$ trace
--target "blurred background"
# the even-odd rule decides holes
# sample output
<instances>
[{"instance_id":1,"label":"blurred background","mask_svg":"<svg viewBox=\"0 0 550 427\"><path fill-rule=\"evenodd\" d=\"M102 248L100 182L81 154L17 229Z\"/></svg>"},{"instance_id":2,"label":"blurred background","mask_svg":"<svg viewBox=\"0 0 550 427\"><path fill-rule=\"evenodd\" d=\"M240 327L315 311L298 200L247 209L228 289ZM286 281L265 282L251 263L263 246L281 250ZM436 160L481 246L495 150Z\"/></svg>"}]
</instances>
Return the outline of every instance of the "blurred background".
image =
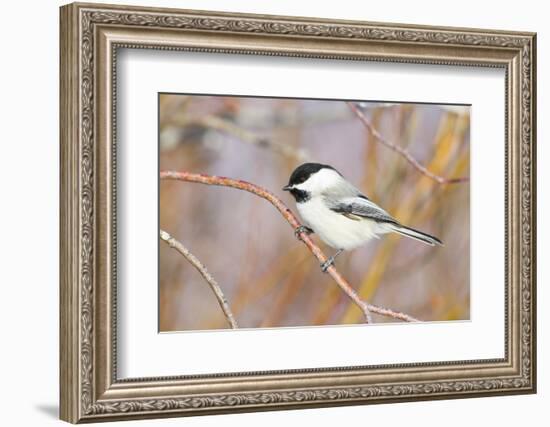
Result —
<instances>
[{"instance_id":1,"label":"blurred background","mask_svg":"<svg viewBox=\"0 0 550 427\"><path fill-rule=\"evenodd\" d=\"M446 246L431 247L397 235L389 235L338 257L336 267L366 301L405 313L426 321L469 320L470 292L470 182L441 184L419 172L399 154L382 145L365 126L345 101L160 94L159 99L160 169L220 175L252 182L269 190L279 197L296 213L295 204L291 195L281 190L296 166L309 161L331 164L374 201L402 223L439 237ZM242 190L176 181L160 181L160 227L185 245L207 268L221 286L240 328L304 326L363 323L363 315L327 274L321 272L318 261L294 235L290 226L275 208L265 200ZM431 172L447 178L468 177L470 152L470 109L466 106L361 102L355 104L384 139L404 148ZM227 322L212 292L200 274L177 252L161 240L159 266L159 331L203 330L228 328ZM311 235L328 256L335 252ZM375 322L394 322L391 318L374 315Z\"/></svg>"}]
</instances>

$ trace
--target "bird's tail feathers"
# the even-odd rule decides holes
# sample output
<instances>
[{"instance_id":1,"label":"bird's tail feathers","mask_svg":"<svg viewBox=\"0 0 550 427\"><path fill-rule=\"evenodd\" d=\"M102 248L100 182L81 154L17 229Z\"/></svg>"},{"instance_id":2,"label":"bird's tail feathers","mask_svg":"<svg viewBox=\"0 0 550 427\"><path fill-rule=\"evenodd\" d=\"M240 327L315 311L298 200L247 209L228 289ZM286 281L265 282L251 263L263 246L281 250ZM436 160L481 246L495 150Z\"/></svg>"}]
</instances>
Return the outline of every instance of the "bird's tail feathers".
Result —
<instances>
[{"instance_id":1,"label":"bird's tail feathers","mask_svg":"<svg viewBox=\"0 0 550 427\"><path fill-rule=\"evenodd\" d=\"M443 243L437 238L428 234L412 228L398 224L391 224L391 229L396 232L400 234L420 241L424 243L432 246L439 245L443 245Z\"/></svg>"}]
</instances>

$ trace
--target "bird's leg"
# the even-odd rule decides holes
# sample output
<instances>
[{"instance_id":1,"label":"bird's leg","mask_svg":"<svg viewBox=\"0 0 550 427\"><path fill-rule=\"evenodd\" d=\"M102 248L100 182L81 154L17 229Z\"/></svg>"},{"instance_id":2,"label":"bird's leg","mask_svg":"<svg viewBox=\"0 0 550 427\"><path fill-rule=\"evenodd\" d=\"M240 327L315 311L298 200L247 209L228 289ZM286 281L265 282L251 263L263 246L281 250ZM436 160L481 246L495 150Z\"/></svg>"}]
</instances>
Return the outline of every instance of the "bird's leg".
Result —
<instances>
[{"instance_id":1,"label":"bird's leg","mask_svg":"<svg viewBox=\"0 0 550 427\"><path fill-rule=\"evenodd\" d=\"M329 258L325 262L321 264L321 269L325 274L327 270L333 264L337 256L342 252L343 252L343 249L339 249L336 253Z\"/></svg>"},{"instance_id":2,"label":"bird's leg","mask_svg":"<svg viewBox=\"0 0 550 427\"><path fill-rule=\"evenodd\" d=\"M310 228L304 225L299 225L294 231L295 237L300 240L301 240L300 234L302 233L306 233L308 235L313 233L313 230Z\"/></svg>"}]
</instances>

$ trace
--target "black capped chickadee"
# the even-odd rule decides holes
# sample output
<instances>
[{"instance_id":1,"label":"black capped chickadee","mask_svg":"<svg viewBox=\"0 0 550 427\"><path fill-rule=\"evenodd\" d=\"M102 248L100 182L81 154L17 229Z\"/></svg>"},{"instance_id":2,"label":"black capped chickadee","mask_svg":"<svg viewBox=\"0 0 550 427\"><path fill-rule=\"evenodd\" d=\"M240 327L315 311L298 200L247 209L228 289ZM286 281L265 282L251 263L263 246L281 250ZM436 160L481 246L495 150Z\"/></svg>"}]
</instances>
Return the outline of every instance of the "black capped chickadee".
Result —
<instances>
[{"instance_id":1,"label":"black capped chickadee","mask_svg":"<svg viewBox=\"0 0 550 427\"><path fill-rule=\"evenodd\" d=\"M291 192L296 201L298 212L306 225L297 228L296 233L303 232L309 233L314 232L328 245L338 250L321 266L324 273L335 259L342 251L354 249L383 234L394 232L420 241L431 246L442 245L442 241L435 237L401 224L385 211L365 196L355 187L346 180L337 170L330 166L316 163L305 163L296 168L291 175L288 184L282 190Z\"/></svg>"}]
</instances>

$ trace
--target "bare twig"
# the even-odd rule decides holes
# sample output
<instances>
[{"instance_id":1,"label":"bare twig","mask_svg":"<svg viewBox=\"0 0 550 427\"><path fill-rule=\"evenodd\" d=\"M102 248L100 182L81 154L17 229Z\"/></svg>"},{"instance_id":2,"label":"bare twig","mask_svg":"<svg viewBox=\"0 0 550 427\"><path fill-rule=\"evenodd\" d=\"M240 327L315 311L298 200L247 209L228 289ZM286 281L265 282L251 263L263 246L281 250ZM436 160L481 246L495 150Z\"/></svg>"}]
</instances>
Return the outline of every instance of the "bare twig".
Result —
<instances>
[{"instance_id":1,"label":"bare twig","mask_svg":"<svg viewBox=\"0 0 550 427\"><path fill-rule=\"evenodd\" d=\"M227 301L221 289L215 279L210 274L202 263L181 243L175 239L168 233L166 231L160 230L160 238L168 244L172 248L176 250L181 254L198 270L210 287L214 294L228 322L232 329L237 329L238 326Z\"/></svg>"},{"instance_id":2,"label":"bare twig","mask_svg":"<svg viewBox=\"0 0 550 427\"><path fill-rule=\"evenodd\" d=\"M230 135L246 143L266 148L290 158L299 161L304 161L308 154L303 150L282 142L275 142L265 137L263 137L251 131L238 126L234 122L212 115L197 117L181 117L172 119L171 123L184 127L193 125L208 129L212 129L216 131Z\"/></svg>"},{"instance_id":3,"label":"bare twig","mask_svg":"<svg viewBox=\"0 0 550 427\"><path fill-rule=\"evenodd\" d=\"M377 314L401 320L408 322L419 322L420 320L414 317L404 313L391 310L383 307L375 306L371 304L367 304L371 312L377 313Z\"/></svg>"},{"instance_id":4,"label":"bare twig","mask_svg":"<svg viewBox=\"0 0 550 427\"><path fill-rule=\"evenodd\" d=\"M469 177L447 178L437 175L429 170L415 159L406 149L389 141L382 136L379 131L375 128L357 105L353 102L347 102L348 105L360 120L372 136L380 143L403 156L412 166L424 175L440 184L452 184L465 182L469 182Z\"/></svg>"},{"instance_id":5,"label":"bare twig","mask_svg":"<svg viewBox=\"0 0 550 427\"><path fill-rule=\"evenodd\" d=\"M265 199L274 205L291 226L294 230L301 225L295 216L285 204L280 199L270 192L257 185L244 181L219 176L215 176L185 172L165 171L160 171L160 178L175 180L236 188L237 189L247 191ZM419 321L409 315L373 305L362 300L358 294L336 269L333 264L326 270L337 284L362 311L365 317L366 323L372 323L371 312L401 320L412 322ZM306 246L319 261L320 263L324 263L328 258L305 232L301 232L298 236Z\"/></svg>"}]
</instances>

